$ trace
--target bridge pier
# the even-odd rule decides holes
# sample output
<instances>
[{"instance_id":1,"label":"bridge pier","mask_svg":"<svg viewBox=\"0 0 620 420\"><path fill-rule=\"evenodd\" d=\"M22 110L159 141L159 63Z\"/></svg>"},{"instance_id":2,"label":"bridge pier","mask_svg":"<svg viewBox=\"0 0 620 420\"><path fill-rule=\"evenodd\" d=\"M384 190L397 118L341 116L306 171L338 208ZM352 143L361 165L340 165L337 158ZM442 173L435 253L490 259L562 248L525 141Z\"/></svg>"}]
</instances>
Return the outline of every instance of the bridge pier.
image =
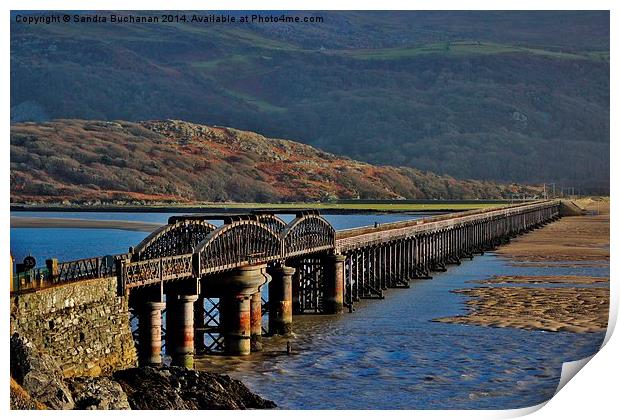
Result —
<instances>
[{"instance_id":1,"label":"bridge pier","mask_svg":"<svg viewBox=\"0 0 620 420\"><path fill-rule=\"evenodd\" d=\"M162 311L166 304L162 302L145 302L140 304L138 311L139 333L139 342L138 357L140 366L154 366L161 365L162 361L161 353L162 343L161 337L162 331Z\"/></svg>"},{"instance_id":2,"label":"bridge pier","mask_svg":"<svg viewBox=\"0 0 620 420\"><path fill-rule=\"evenodd\" d=\"M250 321L251 325L250 328L251 332L250 343L252 352L262 351L262 302L261 293L262 292L258 291L252 294L250 300Z\"/></svg>"},{"instance_id":3,"label":"bridge pier","mask_svg":"<svg viewBox=\"0 0 620 420\"><path fill-rule=\"evenodd\" d=\"M187 295L167 294L166 299L166 342L167 352L171 357L171 365L193 368L194 362L194 302L198 300L198 295Z\"/></svg>"},{"instance_id":4,"label":"bridge pier","mask_svg":"<svg viewBox=\"0 0 620 420\"><path fill-rule=\"evenodd\" d=\"M323 309L325 314L333 314L342 313L344 306L344 297L343 293L344 289L344 268L345 256L337 254L339 255L330 255L325 260L326 275L325 278L325 287L323 301Z\"/></svg>"},{"instance_id":5,"label":"bridge pier","mask_svg":"<svg viewBox=\"0 0 620 420\"><path fill-rule=\"evenodd\" d=\"M234 296L222 297L220 302L223 319L221 319L222 334L224 335L224 350L227 355L249 355L251 351L250 302L250 297L245 295Z\"/></svg>"},{"instance_id":6,"label":"bridge pier","mask_svg":"<svg viewBox=\"0 0 620 420\"><path fill-rule=\"evenodd\" d=\"M215 289L220 297L221 331L224 338L224 350L226 354L238 356L250 354L254 346L254 352L260 348L261 324L262 314L260 308L260 287L268 281L263 272L265 265L255 265L237 268L229 275L214 278L210 282L210 286Z\"/></svg>"},{"instance_id":7,"label":"bridge pier","mask_svg":"<svg viewBox=\"0 0 620 420\"><path fill-rule=\"evenodd\" d=\"M287 335L292 332L293 301L292 284L292 277L296 270L291 267L282 266L273 268L268 271L272 278L269 284L269 334Z\"/></svg>"}]
</instances>

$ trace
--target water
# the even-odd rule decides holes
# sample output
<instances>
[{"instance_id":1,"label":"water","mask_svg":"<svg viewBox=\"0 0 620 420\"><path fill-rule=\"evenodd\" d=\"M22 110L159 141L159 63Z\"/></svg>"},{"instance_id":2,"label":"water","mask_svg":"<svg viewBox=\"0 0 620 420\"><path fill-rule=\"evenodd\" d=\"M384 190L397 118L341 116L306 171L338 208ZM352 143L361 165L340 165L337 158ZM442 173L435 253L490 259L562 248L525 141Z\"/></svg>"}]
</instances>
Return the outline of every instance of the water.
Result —
<instances>
[{"instance_id":1,"label":"water","mask_svg":"<svg viewBox=\"0 0 620 420\"><path fill-rule=\"evenodd\" d=\"M295 409L509 409L535 405L552 397L560 377L562 362L584 358L596 352L604 339L604 333L576 334L474 326L431 322L436 318L464 313L467 297L449 292L457 288L475 287L469 281L487 278L493 275L540 275L542 268L511 267L493 254L487 254L435 275L432 280L419 280L411 283L411 289L390 289L383 300L368 300L357 303L355 313L332 316L297 315L294 319L295 338L290 339L294 354L285 354L286 338L263 338L265 352L242 358L209 356L199 358L197 368L226 373L242 381L261 396L274 400L280 408ZM544 270L544 275L573 273L569 268ZM594 268L587 275L608 275L608 269Z\"/></svg>"},{"instance_id":2,"label":"water","mask_svg":"<svg viewBox=\"0 0 620 420\"><path fill-rule=\"evenodd\" d=\"M551 398L558 384L562 362L584 358L597 351L604 337L603 333L578 334L565 332L557 333L439 323L432 319L466 312L466 296L455 294L450 290L477 286L467 281L484 279L496 275L563 275L609 276L609 267L514 267L491 253L450 267L446 273L435 273L434 279L413 281L410 289L391 289L384 300L368 300L357 303L355 312L332 316L322 315L295 316L294 322L295 336L290 339L294 353L286 355L286 338L263 338L264 351L247 357L204 356L197 359L197 368L226 373L244 382L255 392L276 402L280 408L301 409L508 409L534 405ZM128 246L137 244L148 233L102 229L11 229L11 249L17 259L31 252L40 260L53 254L62 260L127 251ZM108 219L166 222L171 213L35 213L30 216ZM338 229L413 218L408 215L341 215L326 217ZM531 287L550 287L545 284Z\"/></svg>"},{"instance_id":3,"label":"water","mask_svg":"<svg viewBox=\"0 0 620 420\"><path fill-rule=\"evenodd\" d=\"M135 246L150 233L112 229L30 228L11 228L10 244L12 253L16 262L21 262L26 255L33 255L37 261L38 265L44 265L44 261L49 258L54 257L61 261L66 261L97 256L115 254L127 252L130 246ZM103 220L119 220L149 222L165 224L170 216L179 215L184 213L148 213L82 212L12 212L10 216L25 217L62 218ZM369 225L415 219L425 216L424 214L409 215L401 214L378 214L374 215L327 215L323 216L338 230ZM285 214L280 216L286 223L293 219L295 215ZM209 221L217 226L222 225L220 220Z\"/></svg>"}]
</instances>

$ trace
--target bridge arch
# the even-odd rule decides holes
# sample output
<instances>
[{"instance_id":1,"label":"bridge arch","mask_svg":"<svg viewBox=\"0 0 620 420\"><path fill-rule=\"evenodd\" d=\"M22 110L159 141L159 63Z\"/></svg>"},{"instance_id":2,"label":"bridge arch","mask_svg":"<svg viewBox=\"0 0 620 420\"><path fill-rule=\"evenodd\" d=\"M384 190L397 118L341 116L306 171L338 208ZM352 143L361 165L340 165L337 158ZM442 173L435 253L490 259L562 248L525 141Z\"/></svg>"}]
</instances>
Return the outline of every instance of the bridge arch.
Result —
<instances>
[{"instance_id":1,"label":"bridge arch","mask_svg":"<svg viewBox=\"0 0 620 420\"><path fill-rule=\"evenodd\" d=\"M283 257L287 258L310 253L333 249L335 245L335 230L330 224L315 211L304 212L298 213L295 219L290 222L282 232L283 253Z\"/></svg>"},{"instance_id":2,"label":"bridge arch","mask_svg":"<svg viewBox=\"0 0 620 420\"><path fill-rule=\"evenodd\" d=\"M253 214L257 217L257 220L267 225L270 229L279 234L284 230L287 225L285 222L274 214L269 212L257 212Z\"/></svg>"},{"instance_id":3,"label":"bridge arch","mask_svg":"<svg viewBox=\"0 0 620 420\"><path fill-rule=\"evenodd\" d=\"M267 224L262 222L255 216L228 218L225 224L210 233L205 239L195 246L194 253L198 255L199 263L199 274L202 275L257 263L264 263L281 258L281 239L279 234L270 228Z\"/></svg>"},{"instance_id":4,"label":"bridge arch","mask_svg":"<svg viewBox=\"0 0 620 420\"><path fill-rule=\"evenodd\" d=\"M135 247L132 254L132 260L137 261L142 261L151 259L192 253L194 247L208 236L212 231L217 230L215 226L203 220L190 218L185 219L176 217L170 219L168 224L161 227L155 230Z\"/></svg>"}]
</instances>

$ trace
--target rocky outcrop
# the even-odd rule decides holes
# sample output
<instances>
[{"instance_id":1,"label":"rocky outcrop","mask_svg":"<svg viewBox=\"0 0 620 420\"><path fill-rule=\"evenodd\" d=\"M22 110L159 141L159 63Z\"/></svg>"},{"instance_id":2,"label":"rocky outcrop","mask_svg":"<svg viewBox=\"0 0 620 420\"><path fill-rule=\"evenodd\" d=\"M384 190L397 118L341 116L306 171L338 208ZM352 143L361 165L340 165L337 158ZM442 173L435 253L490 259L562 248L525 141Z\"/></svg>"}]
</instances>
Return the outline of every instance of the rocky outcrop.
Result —
<instances>
[{"instance_id":1,"label":"rocky outcrop","mask_svg":"<svg viewBox=\"0 0 620 420\"><path fill-rule=\"evenodd\" d=\"M10 341L10 355L11 377L34 399L53 409L72 409L75 405L70 391L64 382L62 371L49 355L39 352L32 343L14 333Z\"/></svg>"},{"instance_id":2,"label":"rocky outcrop","mask_svg":"<svg viewBox=\"0 0 620 420\"><path fill-rule=\"evenodd\" d=\"M327 201L334 199L403 199L442 198L462 199L507 197L537 194L540 189L516 185L505 185L489 182L456 179L410 168L373 165L330 154L310 146L292 141L268 138L256 133L228 128L202 125L176 120L134 122L114 121L56 120L39 124L15 124L11 126L11 202L15 204L47 203L85 205L153 205L165 203L236 202L262 202ZM49 156L49 150L55 150L54 156Z\"/></svg>"},{"instance_id":3,"label":"rocky outcrop","mask_svg":"<svg viewBox=\"0 0 620 420\"><path fill-rule=\"evenodd\" d=\"M129 403L132 409L162 410L167 409L254 409L275 408L276 404L253 393L242 383L227 376L176 367L163 367L159 368L146 367L128 369L115 372L113 378L120 384L127 395Z\"/></svg>"},{"instance_id":4,"label":"rocky outcrop","mask_svg":"<svg viewBox=\"0 0 620 420\"><path fill-rule=\"evenodd\" d=\"M10 408L14 410L28 410L47 409L44 405L34 399L11 377L10 384Z\"/></svg>"},{"instance_id":5,"label":"rocky outcrop","mask_svg":"<svg viewBox=\"0 0 620 420\"><path fill-rule=\"evenodd\" d=\"M96 410L124 410L131 409L127 397L120 384L107 377L84 377L80 378L71 378L66 381L74 396L75 409Z\"/></svg>"}]
</instances>

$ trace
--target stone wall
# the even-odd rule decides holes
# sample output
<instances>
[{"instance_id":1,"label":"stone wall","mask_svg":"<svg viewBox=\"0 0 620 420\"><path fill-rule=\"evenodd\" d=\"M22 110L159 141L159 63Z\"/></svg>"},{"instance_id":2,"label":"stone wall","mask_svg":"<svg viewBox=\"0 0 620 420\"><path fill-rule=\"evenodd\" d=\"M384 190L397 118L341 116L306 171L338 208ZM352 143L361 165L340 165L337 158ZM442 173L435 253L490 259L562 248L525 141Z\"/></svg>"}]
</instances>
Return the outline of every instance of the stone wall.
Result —
<instances>
[{"instance_id":1,"label":"stone wall","mask_svg":"<svg viewBox=\"0 0 620 420\"><path fill-rule=\"evenodd\" d=\"M11 298L11 333L17 333L31 341L36 347L53 357L60 366L65 377L106 375L116 370L135 366L137 358L129 322L128 298L117 296L117 278L107 278L81 281L52 287L27 293L13 294Z\"/></svg>"}]
</instances>

